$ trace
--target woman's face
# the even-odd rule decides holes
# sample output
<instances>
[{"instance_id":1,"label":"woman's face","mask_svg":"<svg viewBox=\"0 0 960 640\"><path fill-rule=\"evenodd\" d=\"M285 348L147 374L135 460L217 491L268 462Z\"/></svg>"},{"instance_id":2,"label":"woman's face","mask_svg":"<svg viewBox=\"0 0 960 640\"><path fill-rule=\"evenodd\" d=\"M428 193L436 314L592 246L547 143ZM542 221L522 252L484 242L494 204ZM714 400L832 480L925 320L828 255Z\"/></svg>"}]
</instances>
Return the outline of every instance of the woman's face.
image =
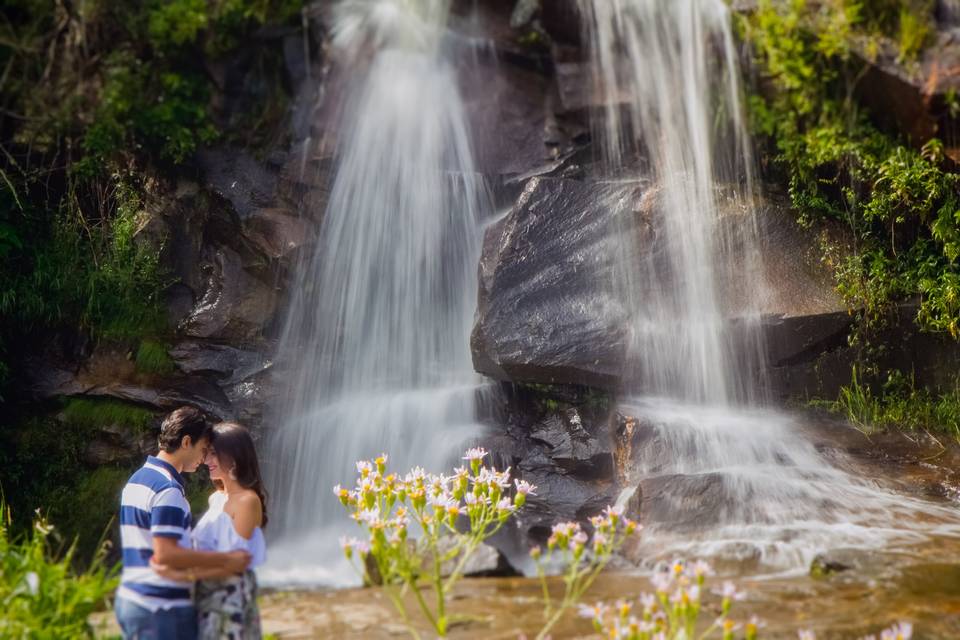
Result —
<instances>
[{"instance_id":1,"label":"woman's face","mask_svg":"<svg viewBox=\"0 0 960 640\"><path fill-rule=\"evenodd\" d=\"M210 447L207 452L203 463L208 467L210 478L214 480L222 480L224 476L227 472L221 468L219 458L216 452Z\"/></svg>"}]
</instances>

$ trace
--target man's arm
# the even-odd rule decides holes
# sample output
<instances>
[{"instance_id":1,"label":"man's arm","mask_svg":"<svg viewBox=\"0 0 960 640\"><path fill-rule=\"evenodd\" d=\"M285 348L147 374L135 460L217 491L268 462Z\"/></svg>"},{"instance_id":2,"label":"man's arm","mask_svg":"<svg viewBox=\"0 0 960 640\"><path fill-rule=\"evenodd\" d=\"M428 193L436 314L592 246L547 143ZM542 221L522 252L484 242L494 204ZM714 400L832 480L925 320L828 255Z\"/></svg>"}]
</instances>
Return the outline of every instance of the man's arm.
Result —
<instances>
[{"instance_id":1,"label":"man's arm","mask_svg":"<svg viewBox=\"0 0 960 640\"><path fill-rule=\"evenodd\" d=\"M218 568L207 568L183 570L184 569L174 569L166 565L159 564L151 559L151 566L155 572L165 578L182 582L210 579L222 579L235 575L237 573Z\"/></svg>"},{"instance_id":2,"label":"man's arm","mask_svg":"<svg viewBox=\"0 0 960 640\"><path fill-rule=\"evenodd\" d=\"M165 565L175 569L216 569L225 571L226 575L243 573L250 562L250 555L244 551L220 552L200 551L186 548L179 546L176 538L154 535L153 540L153 560L158 564Z\"/></svg>"},{"instance_id":3,"label":"man's arm","mask_svg":"<svg viewBox=\"0 0 960 640\"><path fill-rule=\"evenodd\" d=\"M181 491L175 488L170 488L158 493L154 498L150 515L150 532L152 536L153 557L158 563L177 569L212 568L221 568L237 573L243 572L249 563L250 557L246 552L235 552L225 553L195 550L179 546L178 541L190 537L190 508Z\"/></svg>"}]
</instances>

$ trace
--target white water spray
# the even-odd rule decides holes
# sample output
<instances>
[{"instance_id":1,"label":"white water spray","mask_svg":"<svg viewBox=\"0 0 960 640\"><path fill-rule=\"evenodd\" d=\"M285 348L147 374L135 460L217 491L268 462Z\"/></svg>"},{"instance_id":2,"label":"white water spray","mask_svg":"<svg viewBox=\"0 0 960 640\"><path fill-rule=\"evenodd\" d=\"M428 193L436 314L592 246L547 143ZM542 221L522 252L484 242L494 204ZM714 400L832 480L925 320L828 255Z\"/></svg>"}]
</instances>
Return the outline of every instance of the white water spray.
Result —
<instances>
[{"instance_id":1,"label":"white water spray","mask_svg":"<svg viewBox=\"0 0 960 640\"><path fill-rule=\"evenodd\" d=\"M763 357L756 310L764 293L756 220L751 206L752 161L741 113L736 59L728 8L722 0L580 0L592 62L594 87L603 104L595 131L608 170L622 178L649 181L655 233L651 248L622 232L628 266L621 278L622 294L634 316L632 363L625 386L647 396L625 401L623 412L637 416L644 434L631 473L647 489L643 554L652 561L677 555L722 557L777 570L805 570L816 552L840 546L884 546L915 541L927 532L960 532L960 517L944 508L882 488L838 467L818 452L796 420L781 413L744 408L763 398L759 372ZM725 308L721 285L734 279L756 294L740 309ZM733 340L731 316L738 317L738 340ZM736 263L741 273L727 272Z\"/></svg>"},{"instance_id":2,"label":"white water spray","mask_svg":"<svg viewBox=\"0 0 960 640\"><path fill-rule=\"evenodd\" d=\"M337 536L352 525L330 489L337 483L352 484L356 461L388 451L392 468L442 467L478 429L473 420L477 380L472 367L468 340L475 300L475 271L479 250L484 188L473 171L471 144L455 79L442 47L448 4L447 0L344 0L335 9L332 39L337 54L349 62L355 87L346 108L335 179L315 253L299 270L279 353L292 368L274 436L269 444L270 484L277 496L273 556L267 580L339 583L356 579L333 560L338 557Z\"/></svg>"}]
</instances>

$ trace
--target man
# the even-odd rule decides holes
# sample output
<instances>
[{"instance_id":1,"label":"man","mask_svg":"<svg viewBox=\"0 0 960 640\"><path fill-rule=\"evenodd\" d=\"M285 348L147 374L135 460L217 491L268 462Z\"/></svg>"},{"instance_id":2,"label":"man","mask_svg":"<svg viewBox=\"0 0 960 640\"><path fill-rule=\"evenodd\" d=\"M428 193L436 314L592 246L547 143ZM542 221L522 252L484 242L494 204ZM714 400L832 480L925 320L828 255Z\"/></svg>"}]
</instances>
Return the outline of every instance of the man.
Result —
<instances>
[{"instance_id":1,"label":"man","mask_svg":"<svg viewBox=\"0 0 960 640\"><path fill-rule=\"evenodd\" d=\"M150 566L151 558L163 565L192 572L201 568L220 568L242 574L249 562L249 555L241 551L226 553L196 551L191 548L190 532L192 520L189 504L186 500L182 473L195 471L204 458L210 438L210 427L199 410L192 407L181 407L165 418L161 426L158 456L149 456L143 466L132 475L122 492L120 518L123 570L115 604L116 615L126 640L194 640L197 634L197 619L191 595L192 582L179 582L161 577Z\"/></svg>"}]
</instances>

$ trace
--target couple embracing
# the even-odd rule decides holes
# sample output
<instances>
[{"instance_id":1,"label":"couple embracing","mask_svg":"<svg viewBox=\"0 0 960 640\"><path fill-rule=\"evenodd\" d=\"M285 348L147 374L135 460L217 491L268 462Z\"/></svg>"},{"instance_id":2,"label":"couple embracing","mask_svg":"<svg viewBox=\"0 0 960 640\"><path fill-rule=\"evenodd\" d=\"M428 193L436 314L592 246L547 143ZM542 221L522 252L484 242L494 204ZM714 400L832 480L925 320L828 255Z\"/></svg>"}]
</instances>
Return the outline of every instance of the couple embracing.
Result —
<instances>
[{"instance_id":1,"label":"couple embracing","mask_svg":"<svg viewBox=\"0 0 960 640\"><path fill-rule=\"evenodd\" d=\"M166 417L161 426L158 455L148 457L144 465L131 476L121 496L120 520L123 570L114 608L125 640L214 639L258 640L261 636L256 596L256 580L252 569L265 561L265 543L262 531L267 522L265 498L255 448L248 430L234 423L220 423L211 427L201 412L192 407L181 407ZM194 526L182 474L192 472L205 463L215 488L209 499L209 508Z\"/></svg>"}]
</instances>

